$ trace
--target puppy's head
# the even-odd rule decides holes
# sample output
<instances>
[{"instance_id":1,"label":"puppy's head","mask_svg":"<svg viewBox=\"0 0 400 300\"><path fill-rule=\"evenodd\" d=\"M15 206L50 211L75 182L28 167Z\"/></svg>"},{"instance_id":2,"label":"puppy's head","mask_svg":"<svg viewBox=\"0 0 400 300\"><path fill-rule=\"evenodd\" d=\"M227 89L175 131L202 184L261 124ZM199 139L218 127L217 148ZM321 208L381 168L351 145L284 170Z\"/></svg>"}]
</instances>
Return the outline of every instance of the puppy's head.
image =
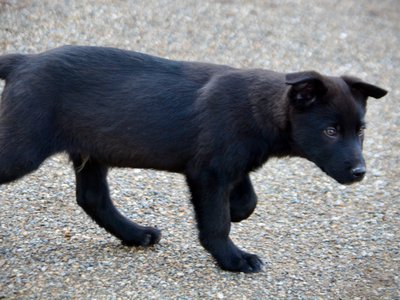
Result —
<instances>
[{"instance_id":1,"label":"puppy's head","mask_svg":"<svg viewBox=\"0 0 400 300\"><path fill-rule=\"evenodd\" d=\"M364 138L366 102L368 97L380 98L386 95L387 91L356 78L348 76L338 77L327 77L313 71L286 74L286 84L290 86L288 90L289 110L289 115L291 127L291 135L294 151L299 155L312 161L326 173L340 183L347 184L362 180L366 171L365 163L362 153L362 147Z\"/></svg>"}]
</instances>

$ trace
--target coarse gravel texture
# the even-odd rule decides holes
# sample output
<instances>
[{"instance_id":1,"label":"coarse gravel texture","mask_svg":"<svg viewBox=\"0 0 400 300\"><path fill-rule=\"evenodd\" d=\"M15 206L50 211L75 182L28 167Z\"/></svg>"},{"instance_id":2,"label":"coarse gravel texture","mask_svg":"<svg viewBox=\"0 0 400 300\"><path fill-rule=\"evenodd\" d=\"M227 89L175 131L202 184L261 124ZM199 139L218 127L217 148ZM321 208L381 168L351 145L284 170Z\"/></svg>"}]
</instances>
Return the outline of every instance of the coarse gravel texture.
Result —
<instances>
[{"instance_id":1,"label":"coarse gravel texture","mask_svg":"<svg viewBox=\"0 0 400 300\"><path fill-rule=\"evenodd\" d=\"M313 69L331 75L352 74L390 90L388 96L380 100L370 99L365 152L369 172L364 182L351 186L340 186L309 162L301 159L273 159L251 176L260 200L257 210L248 220L233 225L231 236L238 245L261 256L265 263L264 271L256 274L236 274L220 270L209 255L199 244L187 187L183 176L149 170L113 169L109 176L113 199L124 214L139 223L159 227L164 232L160 244L148 249L125 247L90 220L75 202L73 171L65 155L58 155L47 160L39 170L17 182L0 186L0 298L17 299L255 299L278 298L377 299L400 299L400 134L399 75L400 57L400 0L332 1L328 0L190 1L149 0L143 1L72 0L54 1L0 0L0 53L34 53L65 44L105 45L140 51L174 59L205 61L249 68L256 67L286 72Z\"/></svg>"}]
</instances>

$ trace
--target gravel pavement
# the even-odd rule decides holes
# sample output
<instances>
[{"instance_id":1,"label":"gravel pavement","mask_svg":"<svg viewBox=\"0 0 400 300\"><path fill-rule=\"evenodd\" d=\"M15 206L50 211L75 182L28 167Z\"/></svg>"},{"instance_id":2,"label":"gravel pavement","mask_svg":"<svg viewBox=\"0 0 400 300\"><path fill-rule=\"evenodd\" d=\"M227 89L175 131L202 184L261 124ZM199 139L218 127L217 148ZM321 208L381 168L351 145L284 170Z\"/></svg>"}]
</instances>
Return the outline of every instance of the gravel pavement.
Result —
<instances>
[{"instance_id":1,"label":"gravel pavement","mask_svg":"<svg viewBox=\"0 0 400 300\"><path fill-rule=\"evenodd\" d=\"M148 249L122 247L119 242L96 225L75 203L73 171L65 156L59 155L47 160L39 170L17 182L0 186L0 298L82 299L207 299L325 298L334 299L400 299L400 106L399 102L400 30L400 0L332 1L328 0L202 1L136 1L76 0L54 1L0 0L0 53L18 52L33 53L66 44L104 45L136 50L175 59L194 60L227 64L238 67L261 67L285 72L312 69L332 75L353 74L389 90L389 95L380 100L370 99L365 153L369 171L364 182L351 186L340 186L310 163L301 159L272 160L252 176L259 199L258 208L251 218L233 226L231 236L238 245L260 256L266 264L263 271L257 274L237 274L221 271L208 254L199 244L188 192L183 176L146 170L113 169L109 177L113 199L124 214L142 224L156 226L164 231L160 244Z\"/></svg>"}]
</instances>

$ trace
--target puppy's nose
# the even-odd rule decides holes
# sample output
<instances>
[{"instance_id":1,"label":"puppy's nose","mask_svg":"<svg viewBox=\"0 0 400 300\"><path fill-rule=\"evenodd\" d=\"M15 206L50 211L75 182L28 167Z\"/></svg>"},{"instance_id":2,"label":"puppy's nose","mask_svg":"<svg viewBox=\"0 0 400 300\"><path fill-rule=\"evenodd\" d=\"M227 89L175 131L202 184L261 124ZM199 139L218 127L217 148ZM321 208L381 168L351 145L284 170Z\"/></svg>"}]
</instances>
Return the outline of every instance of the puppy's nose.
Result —
<instances>
[{"instance_id":1,"label":"puppy's nose","mask_svg":"<svg viewBox=\"0 0 400 300\"><path fill-rule=\"evenodd\" d=\"M366 170L365 166L358 166L354 168L351 171L354 179L362 179L364 176L366 172Z\"/></svg>"}]
</instances>

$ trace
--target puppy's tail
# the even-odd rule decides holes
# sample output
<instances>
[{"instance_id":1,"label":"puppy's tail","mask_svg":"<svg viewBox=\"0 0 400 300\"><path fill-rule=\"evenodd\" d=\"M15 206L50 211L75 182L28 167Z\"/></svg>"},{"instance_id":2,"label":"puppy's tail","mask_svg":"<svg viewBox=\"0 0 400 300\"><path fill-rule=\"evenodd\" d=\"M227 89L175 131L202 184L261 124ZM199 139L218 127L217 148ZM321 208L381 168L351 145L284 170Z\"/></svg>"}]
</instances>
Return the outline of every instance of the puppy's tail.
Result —
<instances>
[{"instance_id":1,"label":"puppy's tail","mask_svg":"<svg viewBox=\"0 0 400 300\"><path fill-rule=\"evenodd\" d=\"M21 54L9 54L1 56L0 57L0 79L2 79L6 80L9 75L21 62L23 60L25 56Z\"/></svg>"}]
</instances>

